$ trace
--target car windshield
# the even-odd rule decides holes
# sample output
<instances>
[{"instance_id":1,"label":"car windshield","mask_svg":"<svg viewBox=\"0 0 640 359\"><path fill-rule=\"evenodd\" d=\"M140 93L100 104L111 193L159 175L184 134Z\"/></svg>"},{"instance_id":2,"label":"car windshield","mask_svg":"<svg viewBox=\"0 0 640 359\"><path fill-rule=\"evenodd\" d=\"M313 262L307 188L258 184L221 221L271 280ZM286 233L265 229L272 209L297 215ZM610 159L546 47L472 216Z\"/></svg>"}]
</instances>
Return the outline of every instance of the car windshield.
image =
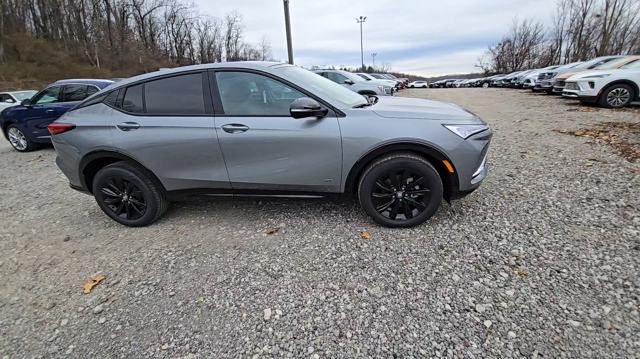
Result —
<instances>
[{"instance_id":1,"label":"car windshield","mask_svg":"<svg viewBox=\"0 0 640 359\"><path fill-rule=\"evenodd\" d=\"M600 65L596 66L594 69L600 70L607 69L615 69L620 67L625 64L629 61L629 59L624 57L622 58L616 59Z\"/></svg>"},{"instance_id":2,"label":"car windshield","mask_svg":"<svg viewBox=\"0 0 640 359\"><path fill-rule=\"evenodd\" d=\"M18 101L22 101L26 99L29 99L38 92L36 91L21 91L17 92L13 92L12 94Z\"/></svg>"},{"instance_id":3,"label":"car windshield","mask_svg":"<svg viewBox=\"0 0 640 359\"><path fill-rule=\"evenodd\" d=\"M340 108L351 108L355 106L359 106L368 104L368 100L363 96L319 75L305 69L295 66L283 66L276 69L284 78L293 82L312 92L322 98L330 102Z\"/></svg>"},{"instance_id":4,"label":"car windshield","mask_svg":"<svg viewBox=\"0 0 640 359\"><path fill-rule=\"evenodd\" d=\"M604 65L608 65L611 62L615 60L611 58L597 58L583 63L573 68L578 69L592 69L597 68Z\"/></svg>"},{"instance_id":5,"label":"car windshield","mask_svg":"<svg viewBox=\"0 0 640 359\"><path fill-rule=\"evenodd\" d=\"M364 79L368 81L372 80L364 74L356 74L359 76Z\"/></svg>"},{"instance_id":6,"label":"car windshield","mask_svg":"<svg viewBox=\"0 0 640 359\"><path fill-rule=\"evenodd\" d=\"M637 59L621 67L621 69L640 69L640 59Z\"/></svg>"}]
</instances>

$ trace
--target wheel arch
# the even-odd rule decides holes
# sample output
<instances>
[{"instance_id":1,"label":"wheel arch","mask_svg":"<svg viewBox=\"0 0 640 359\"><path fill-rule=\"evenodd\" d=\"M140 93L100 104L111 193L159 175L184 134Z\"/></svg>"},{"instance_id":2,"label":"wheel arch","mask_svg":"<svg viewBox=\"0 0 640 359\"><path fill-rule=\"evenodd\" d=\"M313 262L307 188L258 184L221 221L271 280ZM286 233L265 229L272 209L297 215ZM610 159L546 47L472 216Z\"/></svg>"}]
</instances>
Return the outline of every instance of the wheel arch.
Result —
<instances>
[{"instance_id":1,"label":"wheel arch","mask_svg":"<svg viewBox=\"0 0 640 359\"><path fill-rule=\"evenodd\" d=\"M627 85L631 87L635 93L635 98L632 99L632 101L639 97L640 97L640 89L638 85L633 81L625 79L621 79L613 81L612 82L603 87L598 96L600 97L600 96L604 95L605 91L606 91L613 86L621 84Z\"/></svg>"},{"instance_id":2,"label":"wheel arch","mask_svg":"<svg viewBox=\"0 0 640 359\"><path fill-rule=\"evenodd\" d=\"M387 143L371 150L354 163L350 170L345 183L344 192L347 195L356 195L359 180L365 169L368 165L380 157L391 153L406 152L415 154L424 158L434 166L438 172L443 182L444 194L445 199L450 200L453 194L459 190L459 180L454 166L454 173L449 172L443 162L443 160L447 160L453 167L453 163L439 150L429 145L422 143L407 141L400 142Z\"/></svg>"},{"instance_id":3,"label":"wheel arch","mask_svg":"<svg viewBox=\"0 0 640 359\"><path fill-rule=\"evenodd\" d=\"M117 162L124 161L134 165L145 173L165 191L167 190L162 183L153 172L140 163L140 162L129 156L120 152L109 150L98 150L85 155L80 162L80 174L79 172L82 187L86 188L92 194L92 183L98 171L106 166Z\"/></svg>"}]
</instances>

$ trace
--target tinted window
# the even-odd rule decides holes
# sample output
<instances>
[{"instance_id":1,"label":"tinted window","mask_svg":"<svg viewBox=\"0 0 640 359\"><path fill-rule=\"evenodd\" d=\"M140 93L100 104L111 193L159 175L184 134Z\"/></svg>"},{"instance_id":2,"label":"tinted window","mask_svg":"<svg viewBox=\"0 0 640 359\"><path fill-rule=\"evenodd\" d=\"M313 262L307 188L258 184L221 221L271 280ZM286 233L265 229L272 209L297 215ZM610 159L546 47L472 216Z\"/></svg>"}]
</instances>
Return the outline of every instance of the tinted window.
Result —
<instances>
[{"instance_id":1,"label":"tinted window","mask_svg":"<svg viewBox=\"0 0 640 359\"><path fill-rule=\"evenodd\" d=\"M144 113L143 100L142 94L143 92L143 84L127 88L123 101L122 105L122 109L128 112L137 113Z\"/></svg>"},{"instance_id":2,"label":"tinted window","mask_svg":"<svg viewBox=\"0 0 640 359\"><path fill-rule=\"evenodd\" d=\"M63 91L62 102L68 102L81 101L87 97L87 85L67 85L63 87Z\"/></svg>"},{"instance_id":3,"label":"tinted window","mask_svg":"<svg viewBox=\"0 0 640 359\"><path fill-rule=\"evenodd\" d=\"M105 96L104 99L103 103L110 106L115 106L117 101L119 91L117 90L113 91L109 92L111 93L106 94L106 98Z\"/></svg>"},{"instance_id":4,"label":"tinted window","mask_svg":"<svg viewBox=\"0 0 640 359\"><path fill-rule=\"evenodd\" d=\"M152 114L205 114L205 109L203 89L202 74L198 73L172 77L148 82L144 86L144 91L146 108L146 112Z\"/></svg>"},{"instance_id":5,"label":"tinted window","mask_svg":"<svg viewBox=\"0 0 640 359\"><path fill-rule=\"evenodd\" d=\"M88 85L87 88L87 97L92 95L100 91L99 90L97 87L90 85Z\"/></svg>"},{"instance_id":6,"label":"tinted window","mask_svg":"<svg viewBox=\"0 0 640 359\"><path fill-rule=\"evenodd\" d=\"M32 102L34 104L45 104L59 102L59 96L61 87L55 86L44 90L35 97Z\"/></svg>"},{"instance_id":7,"label":"tinted window","mask_svg":"<svg viewBox=\"0 0 640 359\"><path fill-rule=\"evenodd\" d=\"M348 78L341 74L333 72L328 72L328 78L333 81L340 84L343 84L346 79Z\"/></svg>"},{"instance_id":8,"label":"tinted window","mask_svg":"<svg viewBox=\"0 0 640 359\"><path fill-rule=\"evenodd\" d=\"M290 116L289 109L290 104L295 99L306 96L302 93L276 80L259 74L240 72L219 72L215 74L225 115L232 115L255 116Z\"/></svg>"},{"instance_id":9,"label":"tinted window","mask_svg":"<svg viewBox=\"0 0 640 359\"><path fill-rule=\"evenodd\" d=\"M6 94L0 94L0 102L9 103L14 103L15 101L10 95Z\"/></svg>"}]
</instances>

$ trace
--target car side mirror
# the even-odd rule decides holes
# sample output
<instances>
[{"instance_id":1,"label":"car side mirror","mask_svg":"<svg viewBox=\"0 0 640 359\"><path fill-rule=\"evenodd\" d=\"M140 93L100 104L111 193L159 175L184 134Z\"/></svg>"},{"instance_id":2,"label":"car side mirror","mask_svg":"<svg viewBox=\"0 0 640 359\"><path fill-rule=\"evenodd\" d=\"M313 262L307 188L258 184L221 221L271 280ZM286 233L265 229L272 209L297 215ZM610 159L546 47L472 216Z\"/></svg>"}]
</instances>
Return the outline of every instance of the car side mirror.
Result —
<instances>
[{"instance_id":1,"label":"car side mirror","mask_svg":"<svg viewBox=\"0 0 640 359\"><path fill-rule=\"evenodd\" d=\"M302 97L293 101L290 106L290 113L292 117L298 119L312 117L321 118L326 116L328 112L327 108L323 108L316 100L306 97Z\"/></svg>"},{"instance_id":2,"label":"car side mirror","mask_svg":"<svg viewBox=\"0 0 640 359\"><path fill-rule=\"evenodd\" d=\"M354 83L355 82L350 79L347 79L343 81L344 84L353 85Z\"/></svg>"},{"instance_id":3,"label":"car side mirror","mask_svg":"<svg viewBox=\"0 0 640 359\"><path fill-rule=\"evenodd\" d=\"M31 100L29 99L25 99L21 101L21 105L27 107L31 106Z\"/></svg>"}]
</instances>

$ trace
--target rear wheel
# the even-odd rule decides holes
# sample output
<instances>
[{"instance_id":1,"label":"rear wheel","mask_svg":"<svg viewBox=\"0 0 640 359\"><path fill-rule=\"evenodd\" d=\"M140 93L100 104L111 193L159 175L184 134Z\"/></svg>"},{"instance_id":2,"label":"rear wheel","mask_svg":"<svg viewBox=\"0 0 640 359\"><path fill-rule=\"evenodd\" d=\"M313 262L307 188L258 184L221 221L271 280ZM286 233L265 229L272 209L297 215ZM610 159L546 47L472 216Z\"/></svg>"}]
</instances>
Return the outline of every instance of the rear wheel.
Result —
<instances>
[{"instance_id":1,"label":"rear wheel","mask_svg":"<svg viewBox=\"0 0 640 359\"><path fill-rule=\"evenodd\" d=\"M379 224L388 227L409 227L421 224L434 215L441 203L443 194L443 186L442 181L436 169L425 159L409 153L400 153L386 156L375 161L363 173L358 188L358 195L361 206L372 219Z\"/></svg>"},{"instance_id":2,"label":"rear wheel","mask_svg":"<svg viewBox=\"0 0 640 359\"><path fill-rule=\"evenodd\" d=\"M96 201L103 212L117 222L127 226L136 227L145 226L153 223L168 209L168 202L165 197L163 188L143 170L126 162L117 162L101 169L95 176L93 183L93 193Z\"/></svg>"},{"instance_id":3,"label":"rear wheel","mask_svg":"<svg viewBox=\"0 0 640 359\"><path fill-rule=\"evenodd\" d=\"M37 147L16 125L11 125L7 127L6 133L10 143L14 149L20 152L28 152L33 150Z\"/></svg>"},{"instance_id":4,"label":"rear wheel","mask_svg":"<svg viewBox=\"0 0 640 359\"><path fill-rule=\"evenodd\" d=\"M632 87L628 85L624 84L614 84L606 89L601 95L599 100L599 104L604 107L615 108L621 108L626 106L630 104L634 97L634 91Z\"/></svg>"}]
</instances>

